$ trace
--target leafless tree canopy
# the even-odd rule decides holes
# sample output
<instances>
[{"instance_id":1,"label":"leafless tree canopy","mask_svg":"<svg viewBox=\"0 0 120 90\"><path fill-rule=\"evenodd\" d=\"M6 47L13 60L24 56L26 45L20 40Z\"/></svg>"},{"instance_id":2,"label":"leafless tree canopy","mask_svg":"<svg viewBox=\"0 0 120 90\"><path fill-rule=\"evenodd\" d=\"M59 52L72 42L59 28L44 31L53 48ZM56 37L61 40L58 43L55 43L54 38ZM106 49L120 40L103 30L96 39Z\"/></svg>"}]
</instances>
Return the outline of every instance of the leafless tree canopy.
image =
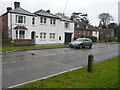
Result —
<instances>
[{"instance_id":1,"label":"leafless tree canopy","mask_svg":"<svg viewBox=\"0 0 120 90\"><path fill-rule=\"evenodd\" d=\"M112 16L108 13L101 13L99 16L99 18L102 24L103 25L107 27L107 25L111 22L109 21L113 21L114 20Z\"/></svg>"}]
</instances>

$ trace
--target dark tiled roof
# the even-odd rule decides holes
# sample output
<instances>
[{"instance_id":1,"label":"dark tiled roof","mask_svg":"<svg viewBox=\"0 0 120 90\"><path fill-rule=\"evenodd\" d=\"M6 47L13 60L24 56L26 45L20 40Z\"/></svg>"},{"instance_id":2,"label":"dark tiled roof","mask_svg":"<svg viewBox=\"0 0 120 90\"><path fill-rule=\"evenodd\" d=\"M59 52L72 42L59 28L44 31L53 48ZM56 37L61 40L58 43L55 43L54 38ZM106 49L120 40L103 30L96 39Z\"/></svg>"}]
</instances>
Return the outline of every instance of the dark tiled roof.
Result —
<instances>
[{"instance_id":1,"label":"dark tiled roof","mask_svg":"<svg viewBox=\"0 0 120 90\"><path fill-rule=\"evenodd\" d=\"M40 10L33 13L36 14L40 16L44 16L53 18L60 19L58 16L52 14L47 12L48 11Z\"/></svg>"},{"instance_id":2,"label":"dark tiled roof","mask_svg":"<svg viewBox=\"0 0 120 90\"><path fill-rule=\"evenodd\" d=\"M98 29L87 23L83 22L75 22L75 29L83 30L87 30L98 31ZM79 27L76 26L79 25ZM87 28L86 29L86 27L87 27Z\"/></svg>"},{"instance_id":3,"label":"dark tiled roof","mask_svg":"<svg viewBox=\"0 0 120 90\"><path fill-rule=\"evenodd\" d=\"M70 18L64 15L62 14L64 13L58 13L56 14L61 20L62 21L72 22L72 20L70 20Z\"/></svg>"},{"instance_id":4,"label":"dark tiled roof","mask_svg":"<svg viewBox=\"0 0 120 90\"><path fill-rule=\"evenodd\" d=\"M10 13L15 13L27 15L34 16L36 15L24 9L19 7L20 8L18 8L11 10L10 9Z\"/></svg>"}]
</instances>

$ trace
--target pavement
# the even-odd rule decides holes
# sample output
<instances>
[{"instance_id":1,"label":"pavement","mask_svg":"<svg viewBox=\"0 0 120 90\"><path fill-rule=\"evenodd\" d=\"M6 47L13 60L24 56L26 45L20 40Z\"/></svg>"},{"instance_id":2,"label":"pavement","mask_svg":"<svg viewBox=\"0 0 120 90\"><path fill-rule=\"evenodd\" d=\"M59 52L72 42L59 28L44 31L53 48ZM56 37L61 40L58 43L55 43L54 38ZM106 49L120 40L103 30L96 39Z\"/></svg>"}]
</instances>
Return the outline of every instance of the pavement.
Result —
<instances>
[{"instance_id":1,"label":"pavement","mask_svg":"<svg viewBox=\"0 0 120 90\"><path fill-rule=\"evenodd\" d=\"M81 67L87 66L88 60L88 56L89 54L93 54L94 56L94 64L98 63L105 60L118 56L118 44L94 44L92 49L85 48L81 49L62 48L51 49L39 50L38 50L20 51L2 55L2 77L2 84L3 88L6 88L15 85L33 80L47 76L57 73L72 69L72 68Z\"/></svg>"}]
</instances>

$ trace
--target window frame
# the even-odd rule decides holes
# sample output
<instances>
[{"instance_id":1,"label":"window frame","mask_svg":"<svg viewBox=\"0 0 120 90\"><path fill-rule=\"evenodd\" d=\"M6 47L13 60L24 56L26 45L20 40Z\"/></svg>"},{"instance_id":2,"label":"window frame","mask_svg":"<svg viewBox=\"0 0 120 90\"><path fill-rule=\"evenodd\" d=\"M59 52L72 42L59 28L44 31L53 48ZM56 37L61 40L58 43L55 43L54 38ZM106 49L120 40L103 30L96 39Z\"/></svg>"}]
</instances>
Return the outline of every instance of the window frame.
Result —
<instances>
[{"instance_id":1,"label":"window frame","mask_svg":"<svg viewBox=\"0 0 120 90\"><path fill-rule=\"evenodd\" d=\"M70 29L70 23L69 22L65 22L64 25L64 26L66 29Z\"/></svg>"},{"instance_id":2,"label":"window frame","mask_svg":"<svg viewBox=\"0 0 120 90\"><path fill-rule=\"evenodd\" d=\"M19 15L15 15L15 20L16 24L26 24L26 16Z\"/></svg>"},{"instance_id":3,"label":"window frame","mask_svg":"<svg viewBox=\"0 0 120 90\"><path fill-rule=\"evenodd\" d=\"M40 40L46 40L46 38L47 34L44 32L40 32Z\"/></svg>"},{"instance_id":4,"label":"window frame","mask_svg":"<svg viewBox=\"0 0 120 90\"><path fill-rule=\"evenodd\" d=\"M35 17L32 17L32 25L35 25Z\"/></svg>"},{"instance_id":5,"label":"window frame","mask_svg":"<svg viewBox=\"0 0 120 90\"><path fill-rule=\"evenodd\" d=\"M57 34L53 33L48 34L51 36L49 36L50 40L55 40L56 36L56 35Z\"/></svg>"},{"instance_id":6,"label":"window frame","mask_svg":"<svg viewBox=\"0 0 120 90\"><path fill-rule=\"evenodd\" d=\"M50 25L56 25L56 19L50 18Z\"/></svg>"},{"instance_id":7,"label":"window frame","mask_svg":"<svg viewBox=\"0 0 120 90\"><path fill-rule=\"evenodd\" d=\"M19 30L19 39L25 39L25 31L23 30Z\"/></svg>"},{"instance_id":8,"label":"window frame","mask_svg":"<svg viewBox=\"0 0 120 90\"><path fill-rule=\"evenodd\" d=\"M16 39L25 39L25 34L26 34L25 30L16 30L15 34L16 32Z\"/></svg>"},{"instance_id":9,"label":"window frame","mask_svg":"<svg viewBox=\"0 0 120 90\"><path fill-rule=\"evenodd\" d=\"M46 24L47 22L47 17L40 16L40 24Z\"/></svg>"}]
</instances>

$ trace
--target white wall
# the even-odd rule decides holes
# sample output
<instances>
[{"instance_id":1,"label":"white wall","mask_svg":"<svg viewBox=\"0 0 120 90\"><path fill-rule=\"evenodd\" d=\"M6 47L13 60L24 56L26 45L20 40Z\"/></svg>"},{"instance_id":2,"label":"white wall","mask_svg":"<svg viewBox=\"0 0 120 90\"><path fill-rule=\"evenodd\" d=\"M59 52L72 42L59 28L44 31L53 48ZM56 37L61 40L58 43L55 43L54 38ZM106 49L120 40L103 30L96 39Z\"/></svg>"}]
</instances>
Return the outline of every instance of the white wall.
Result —
<instances>
[{"instance_id":1,"label":"white wall","mask_svg":"<svg viewBox=\"0 0 120 90\"><path fill-rule=\"evenodd\" d=\"M31 39L31 35L32 31L35 31L36 35L37 36L39 37L35 39L36 44L49 44L60 43L64 43L65 39L65 32L72 33L73 33L72 36L72 38L74 37L73 34L74 35L74 23L70 23L70 29L65 29L64 25L64 21L60 21L60 19L56 19L56 24L54 25L50 25L50 18L47 18L47 23L45 24L41 24L40 22L40 18L39 16L35 17L35 25L32 25L32 20L33 16L26 16L26 24L16 24L15 19L16 17L15 16L19 14L12 14L12 39L14 39L12 40L16 39L16 33L15 35L16 30L13 29L15 27L18 25L26 26L25 27L29 30L25 30L26 36L25 34L25 39ZM40 34L41 32L46 33L46 40L41 40L40 38ZM50 40L50 33L55 33L55 40ZM10 32L10 12L8 15L8 20L9 34ZM61 40L59 40L59 36L61 36ZM23 14L22 16L24 16Z\"/></svg>"},{"instance_id":2,"label":"white wall","mask_svg":"<svg viewBox=\"0 0 120 90\"><path fill-rule=\"evenodd\" d=\"M99 40L99 31L93 31L92 33L92 37L93 36L97 37L97 40Z\"/></svg>"}]
</instances>

